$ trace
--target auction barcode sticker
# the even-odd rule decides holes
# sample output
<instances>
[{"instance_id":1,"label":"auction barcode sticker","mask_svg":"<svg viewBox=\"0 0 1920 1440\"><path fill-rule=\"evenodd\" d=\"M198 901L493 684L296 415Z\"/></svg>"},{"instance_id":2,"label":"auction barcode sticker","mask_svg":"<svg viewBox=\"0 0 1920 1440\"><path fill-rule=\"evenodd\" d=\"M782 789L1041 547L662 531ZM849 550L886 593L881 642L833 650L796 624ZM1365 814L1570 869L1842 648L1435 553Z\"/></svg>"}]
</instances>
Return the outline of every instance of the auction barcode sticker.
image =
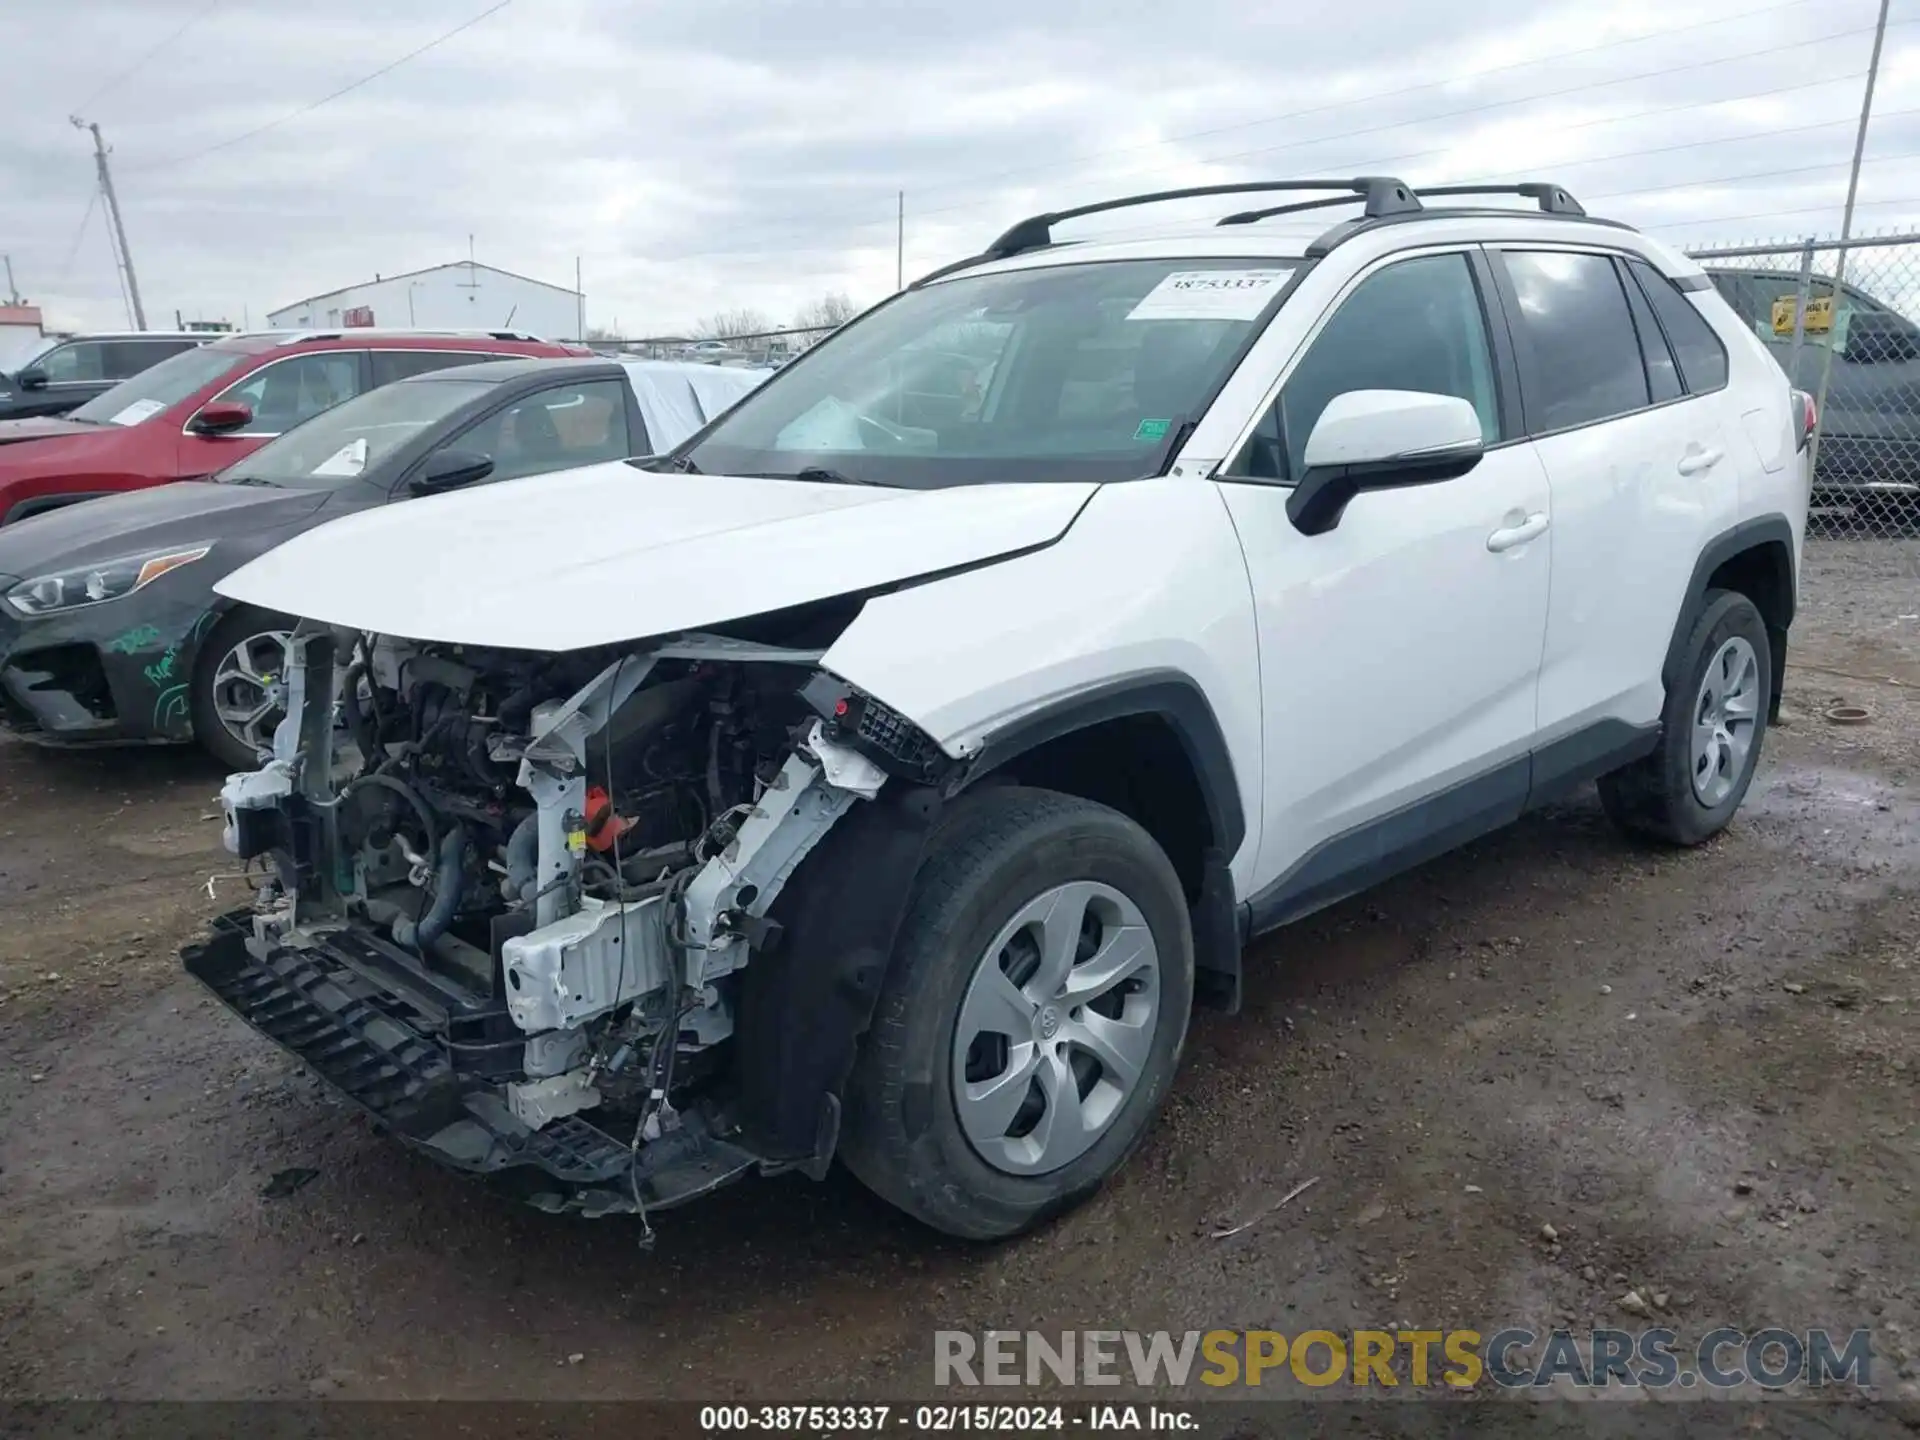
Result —
<instances>
[{"instance_id":1,"label":"auction barcode sticker","mask_svg":"<svg viewBox=\"0 0 1920 1440\"><path fill-rule=\"evenodd\" d=\"M1171 273L1146 294L1128 315L1127 320L1200 319L1251 321L1257 317L1292 272L1285 269L1258 270L1209 270Z\"/></svg>"}]
</instances>

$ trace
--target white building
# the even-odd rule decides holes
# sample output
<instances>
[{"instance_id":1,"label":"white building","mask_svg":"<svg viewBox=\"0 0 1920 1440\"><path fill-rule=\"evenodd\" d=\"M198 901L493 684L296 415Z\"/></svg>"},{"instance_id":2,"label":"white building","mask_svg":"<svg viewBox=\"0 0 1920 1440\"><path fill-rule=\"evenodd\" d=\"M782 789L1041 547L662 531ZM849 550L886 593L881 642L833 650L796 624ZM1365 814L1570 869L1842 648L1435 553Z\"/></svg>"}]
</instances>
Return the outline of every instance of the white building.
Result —
<instances>
[{"instance_id":1,"label":"white building","mask_svg":"<svg viewBox=\"0 0 1920 1440\"><path fill-rule=\"evenodd\" d=\"M388 328L515 330L554 340L580 338L582 299L578 292L473 262L458 262L427 269L382 277L297 302L269 313L267 323L273 329L318 329L365 326Z\"/></svg>"},{"instance_id":2,"label":"white building","mask_svg":"<svg viewBox=\"0 0 1920 1440\"><path fill-rule=\"evenodd\" d=\"M10 371L45 348L46 339L41 312L38 307L28 304L9 305L0 303L0 372Z\"/></svg>"}]
</instances>

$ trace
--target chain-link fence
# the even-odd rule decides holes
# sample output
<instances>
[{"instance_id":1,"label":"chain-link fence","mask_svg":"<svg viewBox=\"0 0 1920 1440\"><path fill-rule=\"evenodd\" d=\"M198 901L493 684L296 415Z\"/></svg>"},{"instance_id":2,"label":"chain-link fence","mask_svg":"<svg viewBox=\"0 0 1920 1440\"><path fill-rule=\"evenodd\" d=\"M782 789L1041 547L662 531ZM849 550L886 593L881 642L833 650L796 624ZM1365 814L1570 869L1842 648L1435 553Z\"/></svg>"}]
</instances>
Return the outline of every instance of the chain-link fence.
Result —
<instances>
[{"instance_id":1,"label":"chain-link fence","mask_svg":"<svg viewBox=\"0 0 1920 1440\"><path fill-rule=\"evenodd\" d=\"M1920 533L1920 233L1837 242L1816 240L1691 250L1735 312L1765 341L1795 384L1818 399L1812 530L1818 536L1911 540Z\"/></svg>"}]
</instances>

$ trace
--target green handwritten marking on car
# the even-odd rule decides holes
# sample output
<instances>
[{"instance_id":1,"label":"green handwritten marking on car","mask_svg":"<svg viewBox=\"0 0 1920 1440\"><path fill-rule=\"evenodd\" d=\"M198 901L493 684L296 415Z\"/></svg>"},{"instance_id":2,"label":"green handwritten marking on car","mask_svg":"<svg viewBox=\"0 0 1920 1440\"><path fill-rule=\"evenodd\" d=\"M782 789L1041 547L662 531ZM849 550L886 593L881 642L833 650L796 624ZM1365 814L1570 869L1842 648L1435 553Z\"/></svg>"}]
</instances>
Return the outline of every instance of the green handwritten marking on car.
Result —
<instances>
[{"instance_id":1,"label":"green handwritten marking on car","mask_svg":"<svg viewBox=\"0 0 1920 1440\"><path fill-rule=\"evenodd\" d=\"M178 726L184 726L189 720L187 685L180 683L164 689L157 695L152 716L151 728L156 731L169 731Z\"/></svg>"},{"instance_id":2,"label":"green handwritten marking on car","mask_svg":"<svg viewBox=\"0 0 1920 1440\"><path fill-rule=\"evenodd\" d=\"M158 660L143 668L143 675L151 685L160 687L173 678L178 659L178 645L168 647Z\"/></svg>"},{"instance_id":3,"label":"green handwritten marking on car","mask_svg":"<svg viewBox=\"0 0 1920 1440\"><path fill-rule=\"evenodd\" d=\"M143 625L123 633L110 641L105 648L111 653L129 655L140 651L153 649L160 644L162 637L157 627L150 625Z\"/></svg>"}]
</instances>

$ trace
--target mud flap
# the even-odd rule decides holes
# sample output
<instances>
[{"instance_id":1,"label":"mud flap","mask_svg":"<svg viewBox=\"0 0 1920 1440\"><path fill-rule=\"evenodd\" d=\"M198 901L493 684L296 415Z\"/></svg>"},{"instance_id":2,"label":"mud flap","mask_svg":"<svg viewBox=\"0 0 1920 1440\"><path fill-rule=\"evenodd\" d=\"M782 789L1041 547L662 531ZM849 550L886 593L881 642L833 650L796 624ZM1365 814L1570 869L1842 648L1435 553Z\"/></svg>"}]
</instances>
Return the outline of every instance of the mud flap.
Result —
<instances>
[{"instance_id":1,"label":"mud flap","mask_svg":"<svg viewBox=\"0 0 1920 1440\"><path fill-rule=\"evenodd\" d=\"M1190 909L1195 959L1195 1002L1230 1015L1238 1015L1242 1005L1242 961L1243 935L1226 856L1217 849L1210 849L1204 854L1200 894Z\"/></svg>"},{"instance_id":2,"label":"mud flap","mask_svg":"<svg viewBox=\"0 0 1920 1440\"><path fill-rule=\"evenodd\" d=\"M859 803L834 826L787 883L771 913L782 929L780 943L768 953L758 953L745 971L734 1036L741 1124L754 1150L773 1161L800 1165L816 1176L823 1175L837 1144L841 1095L856 1058L859 1042L871 1023L911 887L941 803L936 791L893 783L872 802Z\"/></svg>"}]
</instances>

